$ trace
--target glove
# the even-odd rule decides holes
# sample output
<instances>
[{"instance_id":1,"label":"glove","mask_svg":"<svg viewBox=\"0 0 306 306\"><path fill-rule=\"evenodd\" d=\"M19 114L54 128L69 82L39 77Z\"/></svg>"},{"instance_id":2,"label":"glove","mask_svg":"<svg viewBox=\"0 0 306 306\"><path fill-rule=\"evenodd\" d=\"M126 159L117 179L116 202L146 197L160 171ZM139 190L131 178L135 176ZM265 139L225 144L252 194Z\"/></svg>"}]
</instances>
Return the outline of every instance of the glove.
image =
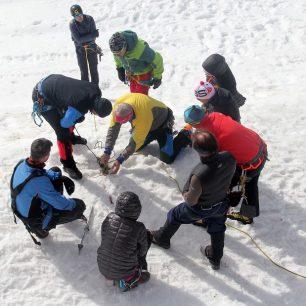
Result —
<instances>
[{"instance_id":1,"label":"glove","mask_svg":"<svg viewBox=\"0 0 306 306\"><path fill-rule=\"evenodd\" d=\"M99 37L99 29L96 29L94 32L95 37Z\"/></svg>"},{"instance_id":2,"label":"glove","mask_svg":"<svg viewBox=\"0 0 306 306\"><path fill-rule=\"evenodd\" d=\"M78 209L79 218L81 218L85 209L86 209L86 206L83 200L76 198L72 198L72 200L74 200L76 204L76 207L78 207L77 211Z\"/></svg>"},{"instance_id":3,"label":"glove","mask_svg":"<svg viewBox=\"0 0 306 306\"><path fill-rule=\"evenodd\" d=\"M118 68L117 67L118 76L119 80L123 82L125 82L125 69L122 67Z\"/></svg>"},{"instance_id":4,"label":"glove","mask_svg":"<svg viewBox=\"0 0 306 306\"><path fill-rule=\"evenodd\" d=\"M157 89L161 84L161 79L152 78L154 79L152 81L153 89Z\"/></svg>"},{"instance_id":5,"label":"glove","mask_svg":"<svg viewBox=\"0 0 306 306\"><path fill-rule=\"evenodd\" d=\"M82 116L75 121L75 123L80 123L84 121L85 120L85 116L84 115Z\"/></svg>"},{"instance_id":6,"label":"glove","mask_svg":"<svg viewBox=\"0 0 306 306\"><path fill-rule=\"evenodd\" d=\"M70 195L74 192L75 188L75 183L69 178L65 176L62 176L62 180L66 190L68 194L69 195Z\"/></svg>"},{"instance_id":7,"label":"glove","mask_svg":"<svg viewBox=\"0 0 306 306\"><path fill-rule=\"evenodd\" d=\"M101 55L102 57L104 55L102 51L102 48L100 46L96 45L96 50L97 54Z\"/></svg>"},{"instance_id":8,"label":"glove","mask_svg":"<svg viewBox=\"0 0 306 306\"><path fill-rule=\"evenodd\" d=\"M61 178L62 174L61 172L51 170L47 170L46 172L46 176L47 175L49 179L53 181L58 179Z\"/></svg>"}]
</instances>

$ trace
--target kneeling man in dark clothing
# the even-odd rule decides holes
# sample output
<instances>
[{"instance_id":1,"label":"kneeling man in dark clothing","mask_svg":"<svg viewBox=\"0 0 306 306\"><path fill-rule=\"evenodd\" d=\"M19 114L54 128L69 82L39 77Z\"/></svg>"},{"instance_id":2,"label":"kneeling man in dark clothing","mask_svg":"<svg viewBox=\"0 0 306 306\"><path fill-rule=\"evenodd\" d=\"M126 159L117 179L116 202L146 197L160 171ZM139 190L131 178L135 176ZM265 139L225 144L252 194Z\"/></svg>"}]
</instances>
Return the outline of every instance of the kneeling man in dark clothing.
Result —
<instances>
[{"instance_id":1,"label":"kneeling man in dark clothing","mask_svg":"<svg viewBox=\"0 0 306 306\"><path fill-rule=\"evenodd\" d=\"M31 233L33 233L39 238L44 238L48 236L49 230L56 227L56 225L70 222L77 219L82 219L86 220L83 213L86 208L85 204L82 200L74 198L66 198L63 194L63 186L70 196L74 191L75 185L71 179L62 175L61 171L58 167L54 167L48 170L44 170L45 162L49 159L52 143L49 139L40 138L33 141L31 148L31 155L29 158L22 160L15 166L10 185L11 189L11 205L14 213L25 225L35 243L39 244Z\"/></svg>"},{"instance_id":2,"label":"kneeling man in dark clothing","mask_svg":"<svg viewBox=\"0 0 306 306\"><path fill-rule=\"evenodd\" d=\"M166 249L170 248L170 239L179 228L181 224L190 224L203 219L207 222L207 231L211 237L211 245L205 247L205 249L201 247L201 251L209 260L212 268L216 270L220 268L220 262L223 255L226 214L229 207L229 202L227 195L232 178L235 171L235 159L229 152L218 152L218 145L214 136L210 132L196 131L193 137L193 148L197 151L200 156L201 161L191 172L189 178L184 187L183 194L185 202L182 203L171 209L168 213L166 223L159 230L150 232L154 238L152 242Z\"/></svg>"}]
</instances>

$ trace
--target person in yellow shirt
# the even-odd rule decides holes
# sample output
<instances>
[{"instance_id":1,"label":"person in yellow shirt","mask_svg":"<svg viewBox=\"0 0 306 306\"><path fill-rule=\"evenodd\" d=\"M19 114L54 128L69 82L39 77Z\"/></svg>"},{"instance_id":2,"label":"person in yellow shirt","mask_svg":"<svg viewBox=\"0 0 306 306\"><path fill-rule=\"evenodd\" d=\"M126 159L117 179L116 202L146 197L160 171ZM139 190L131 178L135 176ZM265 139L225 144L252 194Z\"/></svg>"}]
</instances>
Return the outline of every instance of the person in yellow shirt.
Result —
<instances>
[{"instance_id":1,"label":"person in yellow shirt","mask_svg":"<svg viewBox=\"0 0 306 306\"><path fill-rule=\"evenodd\" d=\"M114 104L110 124L106 138L104 154L100 158L100 165L107 166L112 151L115 145L122 124L130 122L132 127L131 137L127 146L119 155L112 166L111 173L116 174L119 169L121 164L131 156L135 152L142 148L156 139L160 147L160 160L169 164L173 162L182 148L187 146L191 143L190 136L190 131L182 129L173 140L173 128L174 118L172 110L165 105L164 103L144 94L136 93L128 93L118 98Z\"/></svg>"}]
</instances>

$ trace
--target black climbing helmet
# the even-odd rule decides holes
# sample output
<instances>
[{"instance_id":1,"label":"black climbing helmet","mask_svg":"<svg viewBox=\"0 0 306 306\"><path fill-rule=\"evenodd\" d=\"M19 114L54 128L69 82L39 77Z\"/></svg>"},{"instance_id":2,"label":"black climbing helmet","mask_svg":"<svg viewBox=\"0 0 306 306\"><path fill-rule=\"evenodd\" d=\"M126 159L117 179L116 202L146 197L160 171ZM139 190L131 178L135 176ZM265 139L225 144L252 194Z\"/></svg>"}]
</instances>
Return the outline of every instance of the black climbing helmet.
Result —
<instances>
[{"instance_id":1,"label":"black climbing helmet","mask_svg":"<svg viewBox=\"0 0 306 306\"><path fill-rule=\"evenodd\" d=\"M76 4L74 5L72 5L70 9L71 14L74 18L75 17L79 15L83 14L82 7L81 9L80 5Z\"/></svg>"},{"instance_id":2,"label":"black climbing helmet","mask_svg":"<svg viewBox=\"0 0 306 306\"><path fill-rule=\"evenodd\" d=\"M139 198L136 194L132 192L127 191L120 194L117 199L115 209L115 213L120 216L123 217L132 219L137 220L141 212L142 207Z\"/></svg>"},{"instance_id":3,"label":"black climbing helmet","mask_svg":"<svg viewBox=\"0 0 306 306\"><path fill-rule=\"evenodd\" d=\"M97 97L93 102L92 107L92 109L99 117L103 118L107 116L111 113L112 109L112 105L110 101L108 99L102 98Z\"/></svg>"},{"instance_id":4,"label":"black climbing helmet","mask_svg":"<svg viewBox=\"0 0 306 306\"><path fill-rule=\"evenodd\" d=\"M111 37L109 41L110 50L114 53L119 52L125 47L126 47L127 43L125 39L121 33L117 32L111 36Z\"/></svg>"}]
</instances>

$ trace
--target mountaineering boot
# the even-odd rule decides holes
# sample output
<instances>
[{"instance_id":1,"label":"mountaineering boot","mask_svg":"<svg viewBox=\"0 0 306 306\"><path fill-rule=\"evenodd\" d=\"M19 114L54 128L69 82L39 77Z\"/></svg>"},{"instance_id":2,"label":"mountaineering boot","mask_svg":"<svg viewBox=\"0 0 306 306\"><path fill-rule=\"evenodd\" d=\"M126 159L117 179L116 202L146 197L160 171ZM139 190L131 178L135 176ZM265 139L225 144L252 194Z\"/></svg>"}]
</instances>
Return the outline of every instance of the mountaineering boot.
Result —
<instances>
[{"instance_id":1,"label":"mountaineering boot","mask_svg":"<svg viewBox=\"0 0 306 306\"><path fill-rule=\"evenodd\" d=\"M86 145L87 144L87 140L84 138L80 136L78 136L74 134L72 134L70 138L71 139L71 143L74 145L78 144L82 145Z\"/></svg>"},{"instance_id":2,"label":"mountaineering boot","mask_svg":"<svg viewBox=\"0 0 306 306\"><path fill-rule=\"evenodd\" d=\"M200 249L201 253L208 258L209 262L210 263L213 270L219 270L220 268L220 264L221 260L213 260L212 257L212 249L211 245L207 246L205 248L201 246Z\"/></svg>"},{"instance_id":3,"label":"mountaineering boot","mask_svg":"<svg viewBox=\"0 0 306 306\"><path fill-rule=\"evenodd\" d=\"M33 229L30 230L39 238L42 239L46 238L49 234L49 231L37 228Z\"/></svg>"},{"instance_id":4,"label":"mountaineering boot","mask_svg":"<svg viewBox=\"0 0 306 306\"><path fill-rule=\"evenodd\" d=\"M152 236L152 243L153 243L165 249L169 249L170 247L170 240L172 236L173 236L180 226L180 224L170 224L167 219L163 227L156 231L150 231L150 232Z\"/></svg>"},{"instance_id":5,"label":"mountaineering boot","mask_svg":"<svg viewBox=\"0 0 306 306\"><path fill-rule=\"evenodd\" d=\"M73 179L78 180L82 179L82 174L78 169L75 164L74 166L70 166L70 167L65 166L63 167L64 171L68 173L69 176Z\"/></svg>"},{"instance_id":6,"label":"mountaineering boot","mask_svg":"<svg viewBox=\"0 0 306 306\"><path fill-rule=\"evenodd\" d=\"M150 278L150 273L147 271L141 271L141 272L140 276L136 275L129 279L125 280L126 279L121 279L119 282L119 286L122 292L126 292L138 286L138 284L142 284L147 282Z\"/></svg>"},{"instance_id":7,"label":"mountaineering boot","mask_svg":"<svg viewBox=\"0 0 306 306\"><path fill-rule=\"evenodd\" d=\"M236 211L230 211L227 215L227 216L229 219L238 221L245 225L248 224L252 224L253 222L253 218L248 217L241 214L240 212Z\"/></svg>"},{"instance_id":8,"label":"mountaineering boot","mask_svg":"<svg viewBox=\"0 0 306 306\"><path fill-rule=\"evenodd\" d=\"M143 270L140 277L138 281L138 283L144 283L148 281L149 281L150 277L150 273L147 271Z\"/></svg>"},{"instance_id":9,"label":"mountaineering boot","mask_svg":"<svg viewBox=\"0 0 306 306\"><path fill-rule=\"evenodd\" d=\"M220 265L221 259L223 255L224 241L225 234L224 233L217 233L211 234L211 245L205 247L205 249L201 246L200 250L203 255L207 257L211 265L212 269L216 270L220 270Z\"/></svg>"}]
</instances>

